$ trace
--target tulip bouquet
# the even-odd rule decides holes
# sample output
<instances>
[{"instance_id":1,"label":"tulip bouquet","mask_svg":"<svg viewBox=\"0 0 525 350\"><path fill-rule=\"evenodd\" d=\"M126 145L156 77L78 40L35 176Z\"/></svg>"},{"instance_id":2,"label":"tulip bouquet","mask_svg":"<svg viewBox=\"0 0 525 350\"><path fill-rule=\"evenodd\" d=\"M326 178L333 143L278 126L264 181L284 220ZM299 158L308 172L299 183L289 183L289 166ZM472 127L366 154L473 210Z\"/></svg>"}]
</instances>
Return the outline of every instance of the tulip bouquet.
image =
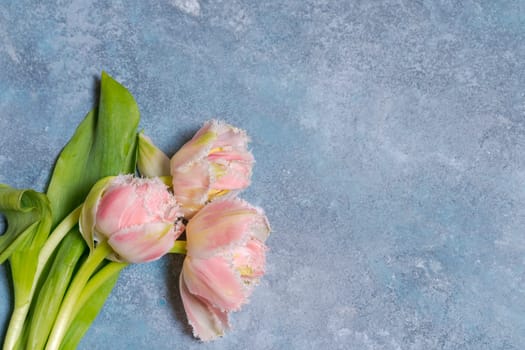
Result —
<instances>
[{"instance_id":1,"label":"tulip bouquet","mask_svg":"<svg viewBox=\"0 0 525 350\"><path fill-rule=\"evenodd\" d=\"M249 185L254 159L248 148L248 137L244 131L220 121L209 121L170 159L143 133L137 134L139 115L137 105L129 92L106 73L102 73L99 106L88 114L58 158L46 192L15 189L0 183L0 207L8 226L0 238L0 263L9 262L14 298L14 306L4 341L3 349L74 349L96 317L116 282L120 271L129 264L154 261L170 253L186 254L178 283L184 308L195 337L207 342L222 335L229 327L229 313L240 310L264 273L266 247L265 242L270 232L268 221L262 210L237 197L238 193Z\"/></svg>"}]
</instances>

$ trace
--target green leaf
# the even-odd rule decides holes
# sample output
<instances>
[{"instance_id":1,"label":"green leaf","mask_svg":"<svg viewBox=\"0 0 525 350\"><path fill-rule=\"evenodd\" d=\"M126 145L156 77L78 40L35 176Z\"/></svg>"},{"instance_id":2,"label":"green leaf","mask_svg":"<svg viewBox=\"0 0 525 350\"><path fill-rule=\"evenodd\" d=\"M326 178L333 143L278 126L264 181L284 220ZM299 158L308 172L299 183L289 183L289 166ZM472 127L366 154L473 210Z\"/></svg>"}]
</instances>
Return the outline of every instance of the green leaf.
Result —
<instances>
[{"instance_id":1,"label":"green leaf","mask_svg":"<svg viewBox=\"0 0 525 350\"><path fill-rule=\"evenodd\" d=\"M79 126L72 138L61 153L57 161L47 192L51 205L54 225L76 207L83 202L90 189L100 178L112 175L135 172L137 139L136 134L139 121L139 112L138 107L134 99L127 89L103 72L101 80L101 89L98 109L90 112Z\"/></svg>"},{"instance_id":2,"label":"green leaf","mask_svg":"<svg viewBox=\"0 0 525 350\"><path fill-rule=\"evenodd\" d=\"M0 238L0 262L4 262L8 257L10 262L14 294L14 307L4 343L4 348L9 349L15 346L22 331L25 319L28 312L36 280L35 276L39 262L38 258L39 253L49 234L51 226L51 215L49 201L45 195L31 190L17 190L5 185L0 185L0 209L4 214L7 221L7 230Z\"/></svg>"},{"instance_id":3,"label":"green leaf","mask_svg":"<svg viewBox=\"0 0 525 350\"><path fill-rule=\"evenodd\" d=\"M53 214L53 225L57 224L66 215L85 200L86 196L98 180L104 177L135 172L137 147L137 128L139 121L139 112L136 102L127 89L103 72L102 74L99 104L98 108L90 112L79 126L75 133L58 158L55 167L47 192L50 200ZM97 302L93 304L91 312L98 310L102 307L115 282L104 284L100 291L93 291ZM94 317L88 322L88 318L80 319L75 318L70 326L73 329L85 329L82 333L78 333L72 340L78 342L81 336L93 321ZM69 283L71 278L65 275L61 275L65 283ZM85 247L84 242L77 243Z\"/></svg>"},{"instance_id":4,"label":"green leaf","mask_svg":"<svg viewBox=\"0 0 525 350\"><path fill-rule=\"evenodd\" d=\"M4 344L4 350L22 346L29 333L21 330L27 329L26 318L32 296L40 294L42 283L38 283L34 275L43 270L40 281L51 279L55 287L50 294L61 299L59 287L70 283L71 275L45 267L49 254L40 254L43 245L49 234L51 227L55 227L59 222L82 203L92 186L101 178L112 175L135 172L137 147L137 128L139 121L139 111L135 101L127 89L103 72L101 79L99 106L88 114L78 127L69 143L65 147L58 158L48 187L47 196L33 191L22 191L14 190L4 185L0 185L0 211L4 212L7 220L7 230L0 238L0 263L9 258L12 270L15 299L15 306ZM71 250L86 251L86 246L83 241L77 240L71 243ZM58 264L64 263L59 252L51 258ZM101 302L101 306L112 288L110 287Z\"/></svg>"},{"instance_id":5,"label":"green leaf","mask_svg":"<svg viewBox=\"0 0 525 350\"><path fill-rule=\"evenodd\" d=\"M45 195L32 190L23 190L15 189L0 183L0 210L5 216L7 224L7 228L3 235L0 236L0 263L2 263L11 256L14 251L22 244L29 241L36 239L39 244L46 238L50 228L50 214L49 201ZM32 234L36 231L43 232L41 236L35 238Z\"/></svg>"}]
</instances>

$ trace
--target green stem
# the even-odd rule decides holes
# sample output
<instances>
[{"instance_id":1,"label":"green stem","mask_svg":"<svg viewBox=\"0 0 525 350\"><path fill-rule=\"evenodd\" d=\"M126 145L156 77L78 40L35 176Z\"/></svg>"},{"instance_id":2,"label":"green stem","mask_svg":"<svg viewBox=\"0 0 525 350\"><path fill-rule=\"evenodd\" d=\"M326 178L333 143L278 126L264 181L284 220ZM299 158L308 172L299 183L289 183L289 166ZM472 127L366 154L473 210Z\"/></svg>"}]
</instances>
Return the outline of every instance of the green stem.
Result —
<instances>
[{"instance_id":1,"label":"green stem","mask_svg":"<svg viewBox=\"0 0 525 350\"><path fill-rule=\"evenodd\" d=\"M3 350L13 350L22 332L24 325L39 278L45 266L51 255L63 238L78 222L81 209L81 205L79 207L71 212L55 229L49 236L48 239L40 251L38 258L38 262L32 283L31 289L26 302L19 306L15 305L9 324L4 343Z\"/></svg>"},{"instance_id":2,"label":"green stem","mask_svg":"<svg viewBox=\"0 0 525 350\"><path fill-rule=\"evenodd\" d=\"M174 245L170 251L170 253L182 254L183 255L187 254L186 245L186 241L175 241Z\"/></svg>"},{"instance_id":3,"label":"green stem","mask_svg":"<svg viewBox=\"0 0 525 350\"><path fill-rule=\"evenodd\" d=\"M29 310L30 303L29 302L14 308L12 313L9 324L8 329L4 343L3 350L14 349L21 335L26 317Z\"/></svg>"},{"instance_id":4,"label":"green stem","mask_svg":"<svg viewBox=\"0 0 525 350\"><path fill-rule=\"evenodd\" d=\"M75 304L78 298L81 294L88 280L99 265L106 257L110 253L111 249L107 241L103 241L90 254L76 274L71 284L60 308L59 312L47 343L46 350L58 350L61 342L66 332L71 319L72 312L75 308Z\"/></svg>"},{"instance_id":5,"label":"green stem","mask_svg":"<svg viewBox=\"0 0 525 350\"><path fill-rule=\"evenodd\" d=\"M86 246L83 238L75 227L64 238L57 249L56 253L51 260L49 269L42 281L41 285L33 298L31 305L30 315L25 325L27 338L27 342L23 348L26 349L43 349L45 345L58 313L64 296L71 281L72 277L83 254L86 249Z\"/></svg>"},{"instance_id":6,"label":"green stem","mask_svg":"<svg viewBox=\"0 0 525 350\"><path fill-rule=\"evenodd\" d=\"M36 276L37 280L45 265L49 259L53 252L65 236L78 222L82 207L82 205L73 210L55 229L50 235L41 250L39 256L39 260L37 268Z\"/></svg>"},{"instance_id":7,"label":"green stem","mask_svg":"<svg viewBox=\"0 0 525 350\"><path fill-rule=\"evenodd\" d=\"M110 262L99 271L88 281L75 304L70 317L72 321L79 311L94 293L110 278L121 271L125 267L130 264L127 263Z\"/></svg>"}]
</instances>

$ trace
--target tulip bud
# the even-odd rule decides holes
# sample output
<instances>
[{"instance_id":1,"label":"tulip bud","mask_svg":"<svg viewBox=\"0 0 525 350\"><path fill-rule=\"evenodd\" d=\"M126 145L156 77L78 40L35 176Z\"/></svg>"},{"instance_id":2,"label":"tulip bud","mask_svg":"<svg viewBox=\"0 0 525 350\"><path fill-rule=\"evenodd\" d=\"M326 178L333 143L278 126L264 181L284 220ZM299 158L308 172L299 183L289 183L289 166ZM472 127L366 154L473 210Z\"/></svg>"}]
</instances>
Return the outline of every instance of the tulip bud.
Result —
<instances>
[{"instance_id":1,"label":"tulip bud","mask_svg":"<svg viewBox=\"0 0 525 350\"><path fill-rule=\"evenodd\" d=\"M230 194L247 187L250 183L251 172L254 160L252 155L247 148L249 140L245 132L223 122L213 120L206 123L171 159L171 172L173 179L173 189L175 197L182 207L184 213L187 218L192 216L209 201Z\"/></svg>"},{"instance_id":2,"label":"tulip bud","mask_svg":"<svg viewBox=\"0 0 525 350\"><path fill-rule=\"evenodd\" d=\"M139 171L142 176L151 177L170 176L170 160L166 154L153 144L152 140L141 132L138 136L138 149L137 166Z\"/></svg>"},{"instance_id":3,"label":"tulip bud","mask_svg":"<svg viewBox=\"0 0 525 350\"><path fill-rule=\"evenodd\" d=\"M254 207L239 199L224 199L215 201L203 207L189 222L186 228L187 246L187 253L180 278L181 295L187 316L196 336L203 340L211 340L223 334L228 327L228 312L237 311L245 303L265 270L265 255L267 248L264 243L270 232L268 221L261 209Z\"/></svg>"},{"instance_id":4,"label":"tulip bud","mask_svg":"<svg viewBox=\"0 0 525 350\"><path fill-rule=\"evenodd\" d=\"M166 186L157 178L146 179L127 176L110 177L97 182L90 192L82 209L79 225L81 233L92 250L96 242L107 241L113 252L108 258L112 260L133 263L145 262L155 260L167 253L172 247L176 239L182 232L184 227L177 219L183 215L176 201Z\"/></svg>"}]
</instances>

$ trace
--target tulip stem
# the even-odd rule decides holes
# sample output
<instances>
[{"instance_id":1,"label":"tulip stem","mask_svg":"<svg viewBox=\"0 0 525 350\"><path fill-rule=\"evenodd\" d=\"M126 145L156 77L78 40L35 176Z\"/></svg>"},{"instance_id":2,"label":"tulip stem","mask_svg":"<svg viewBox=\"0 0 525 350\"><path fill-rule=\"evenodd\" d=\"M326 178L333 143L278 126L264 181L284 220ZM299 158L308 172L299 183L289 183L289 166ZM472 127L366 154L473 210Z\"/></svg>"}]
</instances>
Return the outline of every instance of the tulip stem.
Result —
<instances>
[{"instance_id":1,"label":"tulip stem","mask_svg":"<svg viewBox=\"0 0 525 350\"><path fill-rule=\"evenodd\" d=\"M186 245L186 241L182 241L182 240L180 241L175 241L174 245L170 251L170 253L173 253L185 255L187 254Z\"/></svg>"},{"instance_id":2,"label":"tulip stem","mask_svg":"<svg viewBox=\"0 0 525 350\"><path fill-rule=\"evenodd\" d=\"M107 280L113 276L118 273L124 268L129 265L128 263L110 262L101 269L94 274L92 278L88 281L75 304L71 315L71 319L74 319L80 310L86 303L99 289Z\"/></svg>"},{"instance_id":3,"label":"tulip stem","mask_svg":"<svg viewBox=\"0 0 525 350\"><path fill-rule=\"evenodd\" d=\"M82 206L81 204L79 207L74 210L60 222L49 236L43 247L41 249L38 257L38 261L31 288L28 295L27 302L19 306L15 306L8 328L3 349L13 349L18 341L23 329L27 316L33 295L34 295L39 278L45 266L53 252L64 237L78 222L78 220Z\"/></svg>"},{"instance_id":4,"label":"tulip stem","mask_svg":"<svg viewBox=\"0 0 525 350\"><path fill-rule=\"evenodd\" d=\"M78 222L81 210L83 205L82 204L75 209L67 216L66 216L49 236L46 242L42 248L39 257L39 262L35 278L38 279L45 265L56 248L62 240L67 233L73 229Z\"/></svg>"},{"instance_id":5,"label":"tulip stem","mask_svg":"<svg viewBox=\"0 0 525 350\"><path fill-rule=\"evenodd\" d=\"M84 262L76 274L65 296L47 343L46 350L58 350L65 335L69 325L72 319L72 315L75 309L75 305L85 286L92 274L111 251L111 249L107 241L104 241L99 244L91 253Z\"/></svg>"}]
</instances>

